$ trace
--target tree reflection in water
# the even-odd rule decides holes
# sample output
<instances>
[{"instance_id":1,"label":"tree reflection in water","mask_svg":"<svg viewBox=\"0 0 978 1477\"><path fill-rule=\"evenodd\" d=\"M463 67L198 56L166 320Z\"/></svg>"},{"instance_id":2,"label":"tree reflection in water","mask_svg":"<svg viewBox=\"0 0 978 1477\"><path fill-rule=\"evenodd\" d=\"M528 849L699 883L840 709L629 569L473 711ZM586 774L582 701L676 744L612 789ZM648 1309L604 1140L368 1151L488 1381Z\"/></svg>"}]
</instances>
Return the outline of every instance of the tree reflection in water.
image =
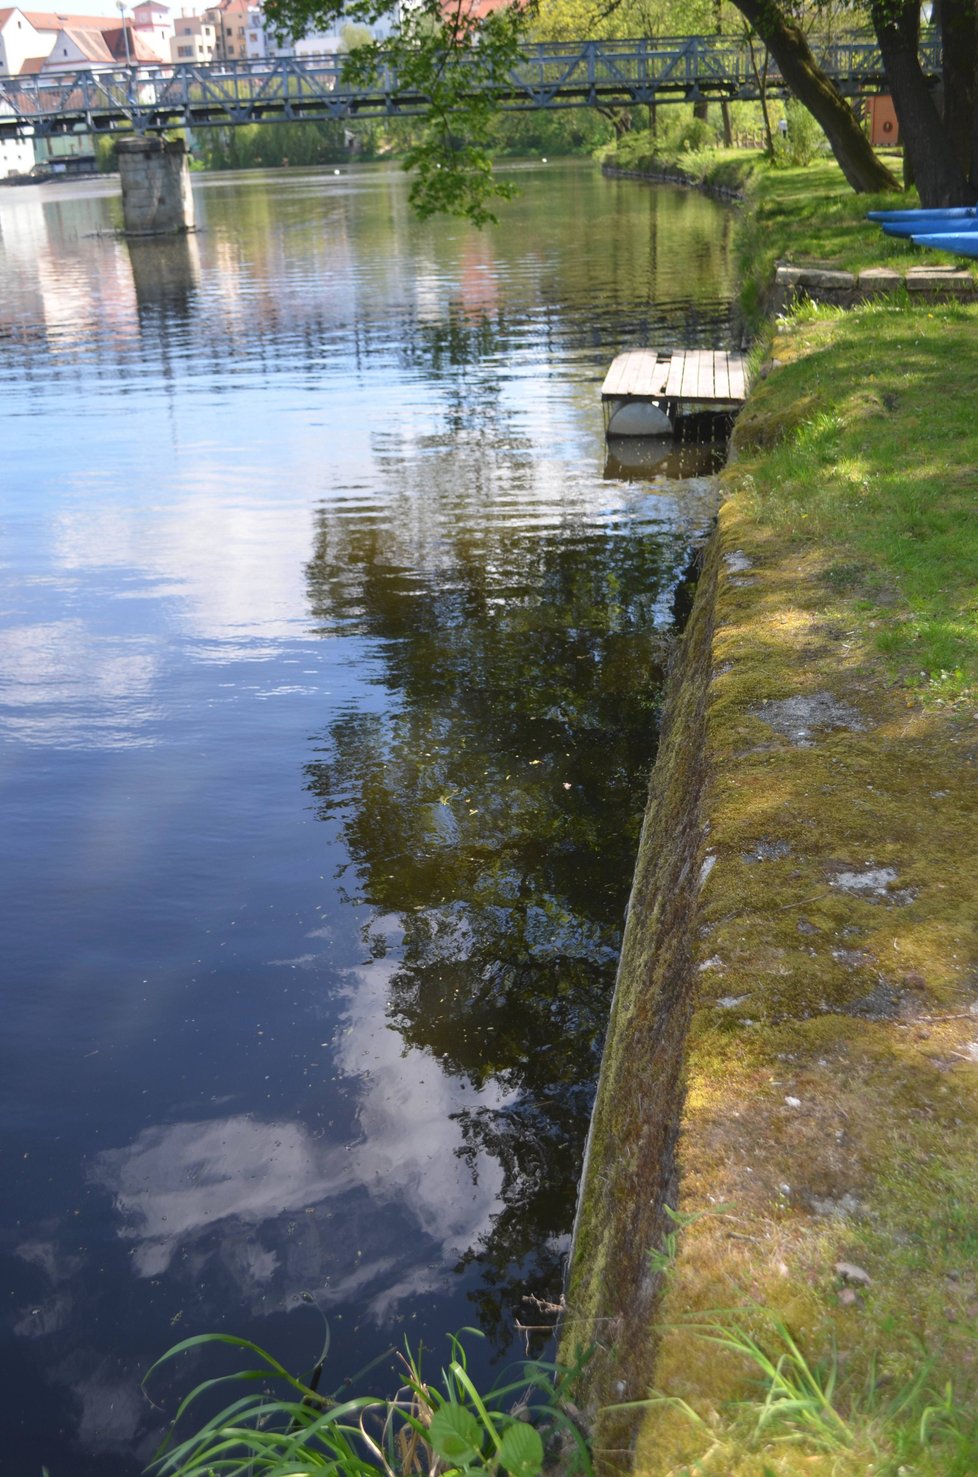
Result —
<instances>
[{"instance_id":1,"label":"tree reflection in water","mask_svg":"<svg viewBox=\"0 0 978 1477\"><path fill-rule=\"evenodd\" d=\"M481 1087L491 1079L505 1091L498 1107L477 1106L457 1116L473 1178L487 1155L502 1167L502 1194L489 1236L466 1252L460 1265L482 1264L478 1314L483 1328L509 1341L513 1315L539 1323L520 1303L524 1293L557 1296L647 782L656 740L656 714L671 623L670 594L688 557L690 528L652 520L649 503L548 508L549 517L527 515L527 461L500 428L498 403L481 400L484 424L473 432L482 445L469 464L464 441L435 447L421 474L414 456L389 504L318 511L314 554L307 568L309 598L320 630L363 637L385 696L377 711L347 711L318 738L319 756L305 768L320 818L338 818L358 874L358 901L370 910L363 938L375 956L398 950L386 1016L405 1043L434 1055L443 1069ZM486 482L485 434L507 443ZM479 520L465 516L471 501L479 502Z\"/></svg>"}]
</instances>

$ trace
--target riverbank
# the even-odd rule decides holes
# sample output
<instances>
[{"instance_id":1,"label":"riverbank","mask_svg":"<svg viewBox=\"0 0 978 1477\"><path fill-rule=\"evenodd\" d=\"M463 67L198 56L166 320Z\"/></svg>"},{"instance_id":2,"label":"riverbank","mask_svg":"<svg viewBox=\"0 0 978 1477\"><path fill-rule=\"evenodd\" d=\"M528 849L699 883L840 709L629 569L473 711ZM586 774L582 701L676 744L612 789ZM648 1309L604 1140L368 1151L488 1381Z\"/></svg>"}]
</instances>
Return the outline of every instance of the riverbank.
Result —
<instances>
[{"instance_id":1,"label":"riverbank","mask_svg":"<svg viewBox=\"0 0 978 1477\"><path fill-rule=\"evenodd\" d=\"M767 333L763 370L735 432L735 458L723 476L725 497L677 669L638 862L579 1215L563 1346L596 1345L584 1402L594 1422L596 1455L606 1470L720 1474L974 1471L978 1461L970 1414L978 1388L974 1320L978 1307L977 1170L972 1149L978 1116L978 929L971 872L978 757L978 613L974 598L978 439L970 409L978 385L973 307L915 301L904 293L845 312L803 306ZM773 262L797 252L804 214L833 266L847 267L911 253L860 222L867 201L845 195L824 165L769 176L757 184L743 246L752 263L748 292ZM748 1338L771 1364L743 1355ZM677 1241L668 1206L686 1221Z\"/></svg>"}]
</instances>

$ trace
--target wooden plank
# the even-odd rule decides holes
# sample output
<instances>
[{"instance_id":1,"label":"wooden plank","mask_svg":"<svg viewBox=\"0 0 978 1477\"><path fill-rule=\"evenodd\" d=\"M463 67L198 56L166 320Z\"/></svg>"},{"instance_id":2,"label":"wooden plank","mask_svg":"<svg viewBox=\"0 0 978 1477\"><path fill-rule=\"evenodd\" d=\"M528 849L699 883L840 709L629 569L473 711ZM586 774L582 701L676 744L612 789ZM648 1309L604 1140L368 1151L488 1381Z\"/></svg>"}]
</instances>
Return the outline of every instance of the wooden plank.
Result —
<instances>
[{"instance_id":1,"label":"wooden plank","mask_svg":"<svg viewBox=\"0 0 978 1477\"><path fill-rule=\"evenodd\" d=\"M623 381L627 364L627 354L619 354L614 360L607 373L602 389L602 396L617 396L620 392L620 387Z\"/></svg>"},{"instance_id":2,"label":"wooden plank","mask_svg":"<svg viewBox=\"0 0 978 1477\"><path fill-rule=\"evenodd\" d=\"M723 350L689 349L676 348L669 356L660 356L656 350L642 349L625 351L616 357L608 371L601 391L603 399L666 399L690 402L722 404L739 403L746 398L746 379L744 357L741 353Z\"/></svg>"},{"instance_id":3,"label":"wooden plank","mask_svg":"<svg viewBox=\"0 0 978 1477\"><path fill-rule=\"evenodd\" d=\"M670 360L660 358L657 362L652 379L652 393L655 399L659 399L664 397L670 369Z\"/></svg>"},{"instance_id":4,"label":"wooden plank","mask_svg":"<svg viewBox=\"0 0 978 1477\"><path fill-rule=\"evenodd\" d=\"M710 350L703 354L703 373L701 379L701 398L711 400L716 398L715 388L716 380L716 351Z\"/></svg>"},{"instance_id":5,"label":"wooden plank","mask_svg":"<svg viewBox=\"0 0 978 1477\"><path fill-rule=\"evenodd\" d=\"M688 400L694 401L702 398L701 386L705 378L702 350L692 349L687 354L689 363L687 372L689 377L688 388L685 392Z\"/></svg>"},{"instance_id":6,"label":"wooden plank","mask_svg":"<svg viewBox=\"0 0 978 1477\"><path fill-rule=\"evenodd\" d=\"M729 356L727 352L722 350L716 352L714 356L714 394L716 399L720 401L729 401L731 397L729 379Z\"/></svg>"},{"instance_id":7,"label":"wooden plank","mask_svg":"<svg viewBox=\"0 0 978 1477\"><path fill-rule=\"evenodd\" d=\"M623 355L618 355L613 361L606 374L601 391L602 398L608 398L616 395L623 371Z\"/></svg>"},{"instance_id":8,"label":"wooden plank","mask_svg":"<svg viewBox=\"0 0 978 1477\"><path fill-rule=\"evenodd\" d=\"M702 351L695 349L688 351L689 368L687 372L689 376L689 387L685 392L687 400L702 400L702 387L706 377Z\"/></svg>"},{"instance_id":9,"label":"wooden plank","mask_svg":"<svg viewBox=\"0 0 978 1477\"><path fill-rule=\"evenodd\" d=\"M683 350L675 349L672 354L665 389L665 397L669 399L680 399L684 359Z\"/></svg>"},{"instance_id":10,"label":"wooden plank","mask_svg":"<svg viewBox=\"0 0 978 1477\"><path fill-rule=\"evenodd\" d=\"M657 357L656 350L638 350L630 352L627 370L627 381L622 392L627 395L644 397L651 393L653 373Z\"/></svg>"},{"instance_id":11,"label":"wooden plank","mask_svg":"<svg viewBox=\"0 0 978 1477\"><path fill-rule=\"evenodd\" d=\"M626 351L616 357L608 371L601 392L603 398L622 398L630 396L647 397L652 394L654 372L658 356L655 350L641 349Z\"/></svg>"},{"instance_id":12,"label":"wooden plank","mask_svg":"<svg viewBox=\"0 0 978 1477\"><path fill-rule=\"evenodd\" d=\"M730 354L730 384L731 398L741 401L746 398L746 369L744 356L740 354Z\"/></svg>"}]
</instances>

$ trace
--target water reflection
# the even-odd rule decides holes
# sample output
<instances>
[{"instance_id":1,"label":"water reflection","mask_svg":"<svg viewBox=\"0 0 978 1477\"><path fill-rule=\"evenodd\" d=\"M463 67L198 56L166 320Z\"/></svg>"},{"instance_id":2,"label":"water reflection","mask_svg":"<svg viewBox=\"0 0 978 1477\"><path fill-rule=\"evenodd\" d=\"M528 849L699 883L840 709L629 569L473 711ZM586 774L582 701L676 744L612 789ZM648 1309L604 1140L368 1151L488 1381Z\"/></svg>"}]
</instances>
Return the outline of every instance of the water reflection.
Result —
<instances>
[{"instance_id":1,"label":"water reflection","mask_svg":"<svg viewBox=\"0 0 978 1477\"><path fill-rule=\"evenodd\" d=\"M141 310L162 305L173 311L186 312L191 306L193 297L200 285L201 267L198 239L191 233L170 238L142 241L130 238L126 240L137 302Z\"/></svg>"},{"instance_id":2,"label":"water reflection","mask_svg":"<svg viewBox=\"0 0 978 1477\"><path fill-rule=\"evenodd\" d=\"M12 1294L0 1344L13 1465L89 1477L130 1477L150 1454L160 1417L139 1395L140 1374L177 1336L223 1326L287 1351L297 1367L318 1352L327 1314L338 1375L407 1334L432 1340L476 1318L507 1348L526 1293L556 1288L648 767L675 583L712 511L706 484L632 467L607 480L598 386L611 356L633 343L730 340L723 212L706 200L622 187L576 165L534 176L511 224L478 237L460 225L412 223L398 172L197 180L199 236L167 245L116 241L111 182L0 198L0 382L7 481L0 617L0 778L9 862L0 899L4 960L0 1117L6 1173L0 1249ZM602 250L581 250L581 221L601 218Z\"/></svg>"},{"instance_id":3,"label":"water reflection","mask_svg":"<svg viewBox=\"0 0 978 1477\"><path fill-rule=\"evenodd\" d=\"M631 513L625 538L607 518L556 515L556 528L517 515L496 523L506 458L497 452L498 479L477 487L483 511L478 530L459 513L469 493L465 442L426 459L425 523L393 526L371 514L319 510L315 554L307 569L311 607L324 630L346 629L367 636L383 657L374 679L385 693L381 711L342 713L321 734L322 755L306 767L321 818L336 818L356 867L357 902L399 922L400 938L387 983L387 1018L412 1050L429 1054L449 1075L482 1091L493 1082L505 1091L504 1102L473 1102L455 1110L464 1159L479 1185L491 1163L500 1182L493 1224L463 1249L484 1271L479 1309L488 1327L511 1330L512 1309L527 1291L556 1295L554 1246L568 1229L645 784L655 739L654 709L661 683L670 597L688 548L688 529ZM388 961L390 939L367 921L362 936L375 956ZM521 464L507 465L518 487Z\"/></svg>"}]
</instances>

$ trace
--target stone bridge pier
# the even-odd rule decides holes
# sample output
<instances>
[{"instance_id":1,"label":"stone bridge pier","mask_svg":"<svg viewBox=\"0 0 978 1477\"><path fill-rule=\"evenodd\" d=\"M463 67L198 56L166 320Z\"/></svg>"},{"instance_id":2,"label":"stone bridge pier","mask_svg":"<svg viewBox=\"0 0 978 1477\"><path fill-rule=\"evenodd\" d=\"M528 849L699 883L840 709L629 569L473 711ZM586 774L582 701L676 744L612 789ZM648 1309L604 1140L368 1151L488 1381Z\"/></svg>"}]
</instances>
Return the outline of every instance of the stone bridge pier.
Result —
<instances>
[{"instance_id":1,"label":"stone bridge pier","mask_svg":"<svg viewBox=\"0 0 978 1477\"><path fill-rule=\"evenodd\" d=\"M168 141L152 135L136 135L119 140L116 147L120 174L125 232L134 235L172 234L193 229L194 210L186 148L183 140Z\"/></svg>"}]
</instances>

